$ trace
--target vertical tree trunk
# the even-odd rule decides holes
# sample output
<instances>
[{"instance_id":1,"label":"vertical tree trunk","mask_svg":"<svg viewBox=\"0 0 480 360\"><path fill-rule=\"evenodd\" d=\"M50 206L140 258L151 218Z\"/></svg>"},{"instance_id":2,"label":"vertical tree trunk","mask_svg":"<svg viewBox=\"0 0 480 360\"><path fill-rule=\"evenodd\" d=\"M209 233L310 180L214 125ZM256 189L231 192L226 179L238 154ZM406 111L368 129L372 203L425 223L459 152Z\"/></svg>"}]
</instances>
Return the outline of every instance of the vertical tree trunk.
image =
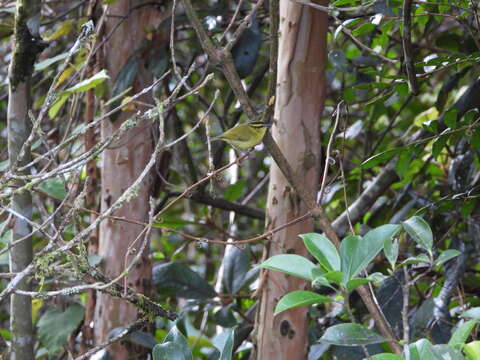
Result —
<instances>
[{"instance_id":1,"label":"vertical tree trunk","mask_svg":"<svg viewBox=\"0 0 480 360\"><path fill-rule=\"evenodd\" d=\"M287 0L280 0L280 15L277 98L274 117L273 136L295 172L305 179L304 185L307 192L316 193L318 188L320 165L320 119L323 109L325 89L325 80L324 73L326 44L327 18L326 14L308 7L299 5ZM263 274L265 277L261 291L260 307L256 318L257 352L256 359L270 359L283 360L305 359L308 339L307 332L307 308L292 309L274 317L273 313L277 302L287 292L305 288L308 284L303 280L283 275L278 272L270 271ZM293 192L288 183L277 166L273 164L270 170L270 178L267 211L268 228L273 228L305 213L307 209ZM306 249L297 235L313 231L313 223L309 220L287 228L275 234L265 249L267 257L284 253L307 254Z\"/></svg>"},{"instance_id":2,"label":"vertical tree trunk","mask_svg":"<svg viewBox=\"0 0 480 360\"><path fill-rule=\"evenodd\" d=\"M113 34L108 40L105 50L105 57L110 77L115 80L129 58L135 53L139 60L132 91L136 92L151 84L153 78L146 70L146 64L151 54L142 45L146 39L146 31L153 30L163 19L157 8L144 1L135 0L133 1L118 1L108 7L108 13L115 16L109 17L105 25L105 35ZM153 147L152 128L146 127L141 129L135 128L128 132L118 143L111 146L103 154L101 179L102 183L101 204L102 212L110 206L141 173L151 156ZM125 268L125 256L129 247L144 228L140 225L109 219L101 223L99 239L99 254L102 258L102 266L108 276L117 277ZM106 342L108 333L115 328L128 325L138 319L137 310L126 302L101 293L97 293L95 332L96 344ZM144 222L148 221L149 202L154 177L150 176L142 184L133 198L113 214L118 217ZM147 249L140 260L128 274L126 285L144 293L150 287L151 267ZM102 137L106 138L116 130L127 119L133 115L134 111L124 111L114 121L107 120L102 123ZM120 359L145 358L144 354L129 354L128 344L118 343L109 348L111 358ZM150 96L144 96L140 101L152 103ZM143 238L136 242L137 250ZM127 258L130 262L135 253ZM139 105L138 110L146 110ZM122 24L117 28L119 20Z\"/></svg>"},{"instance_id":3,"label":"vertical tree trunk","mask_svg":"<svg viewBox=\"0 0 480 360\"><path fill-rule=\"evenodd\" d=\"M30 107L30 82L34 64L37 54L43 50L43 44L38 36L38 30L40 22L40 2L32 0L18 0L16 10L13 43L13 54L9 70L9 98L7 114L8 122L8 151L10 164L12 172L19 174L14 168L27 164L30 160L30 149L26 148L23 158L19 156L23 146L31 132L31 122L28 117L28 111ZM12 360L25 360L34 358L33 344L34 346L32 323L31 298L19 295L12 295L10 309L11 344L10 351ZM15 273L20 272L32 262L32 241L28 237L10 250L10 272ZM32 219L32 201L30 192L26 191L13 196L10 206L15 212L27 219ZM12 242L25 237L31 233L31 227L28 222L14 215L11 239ZM26 278L18 285L17 289L31 290ZM24 182L18 181L16 185L21 186Z\"/></svg>"}]
</instances>

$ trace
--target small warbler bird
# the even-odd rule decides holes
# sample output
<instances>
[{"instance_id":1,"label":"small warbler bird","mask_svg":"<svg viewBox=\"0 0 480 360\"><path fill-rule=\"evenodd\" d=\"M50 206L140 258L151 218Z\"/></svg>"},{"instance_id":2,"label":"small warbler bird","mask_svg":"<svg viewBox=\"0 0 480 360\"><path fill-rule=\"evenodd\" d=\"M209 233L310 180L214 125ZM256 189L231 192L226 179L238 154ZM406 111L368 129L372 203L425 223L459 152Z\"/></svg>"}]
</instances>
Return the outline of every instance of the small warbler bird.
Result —
<instances>
[{"instance_id":1,"label":"small warbler bird","mask_svg":"<svg viewBox=\"0 0 480 360\"><path fill-rule=\"evenodd\" d=\"M271 124L260 122L247 122L249 123L238 125L211 139L215 141L219 140L227 142L231 146L238 150L244 151L254 147L260 143L261 143L266 132L268 127L271 127Z\"/></svg>"}]
</instances>

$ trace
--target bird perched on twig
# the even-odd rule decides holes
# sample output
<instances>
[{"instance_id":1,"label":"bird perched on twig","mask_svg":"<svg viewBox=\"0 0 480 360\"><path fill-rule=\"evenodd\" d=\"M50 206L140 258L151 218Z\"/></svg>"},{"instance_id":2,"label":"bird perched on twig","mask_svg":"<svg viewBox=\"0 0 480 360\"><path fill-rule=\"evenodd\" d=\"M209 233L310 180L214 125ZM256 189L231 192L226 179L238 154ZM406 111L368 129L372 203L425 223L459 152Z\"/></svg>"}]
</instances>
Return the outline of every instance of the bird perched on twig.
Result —
<instances>
[{"instance_id":1,"label":"bird perched on twig","mask_svg":"<svg viewBox=\"0 0 480 360\"><path fill-rule=\"evenodd\" d=\"M231 146L238 150L244 151L254 147L262 142L264 136L268 128L271 127L271 124L256 121L245 123L236 126L213 138L212 137L212 141L216 141L219 140L227 142Z\"/></svg>"}]
</instances>

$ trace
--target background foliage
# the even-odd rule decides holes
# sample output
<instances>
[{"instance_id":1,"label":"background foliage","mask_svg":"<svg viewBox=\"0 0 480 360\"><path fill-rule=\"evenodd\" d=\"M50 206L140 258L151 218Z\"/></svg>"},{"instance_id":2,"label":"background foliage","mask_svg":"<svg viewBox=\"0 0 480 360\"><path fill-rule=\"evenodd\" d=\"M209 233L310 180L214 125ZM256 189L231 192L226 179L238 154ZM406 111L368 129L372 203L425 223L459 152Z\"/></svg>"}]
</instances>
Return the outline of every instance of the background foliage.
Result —
<instances>
[{"instance_id":1,"label":"background foliage","mask_svg":"<svg viewBox=\"0 0 480 360\"><path fill-rule=\"evenodd\" d=\"M338 219L353 202L360 204L359 212L351 212L353 230L362 236L384 224L397 224L415 215L423 217L432 235L416 238L407 221L393 244L388 243L383 256L369 258L350 275L355 276L368 265L368 272L385 275L375 285L375 293L388 321L399 334L403 326L401 297L406 273L410 280L407 315L411 343L425 337L435 344L449 343L452 331L468 327L457 343L459 351L467 341L463 355L478 360L478 343L466 339L477 336L475 324L460 317L479 319L478 313L466 317L464 311L479 306L479 272L480 226L478 209L480 132L479 125L480 84L479 79L480 33L477 3L467 0L412 1L410 45L403 42L405 14L403 1L395 0L362 1L338 0L329 5L328 62L327 70L328 90L325 113L318 116L322 126L323 151L332 137L333 149L322 204L331 220ZM270 156L260 148L234 171L226 171L194 189L155 219L151 242L155 300L180 314L176 326L158 317L153 335L141 331L130 334L128 340L154 349L153 358L168 358L168 351L185 351L185 359L227 359L233 348L235 358L247 359L253 347L248 336L253 328L255 300L251 295L256 288L263 240L225 250L225 246L207 240L248 239L263 233ZM208 61L180 4L174 17L174 44L158 47L149 37L139 45L138 54L149 49L149 71L158 78L170 70L155 89L158 99L166 99L178 85L181 77L193 68L180 95L199 84L212 72L215 77L195 94L187 96L165 112L165 135L168 142L188 132L207 111L210 128L201 127L167 151L170 159L158 177L154 206L157 211L195 182L231 160L234 153L222 143L214 143L209 155L206 138L246 120L226 80ZM137 73L137 56L131 57L115 80L101 69L91 78L81 76L90 47L77 51L64 69L62 64L86 20L84 2L43 2L41 36L50 44L36 64L32 82L33 112L39 112L55 74L61 74L54 85L58 96L41 125L42 132L31 148L37 157L83 128L81 116L87 90L95 88L97 117L132 98L131 86ZM77 341L86 295L82 292L64 297L40 297L34 301L34 319L38 333L37 357L60 358L64 351L78 352ZM269 7L263 6L232 50L235 66L255 104L266 104L269 34ZM365 355L361 347L340 346L334 341L319 343L320 338L333 335L325 329L349 320L343 308L331 304L332 290L313 286L319 296L331 296L328 301L312 301L309 323L309 359L362 359ZM33 219L39 225L55 212L72 189L86 180L85 169L80 166L65 174L45 179L31 187L36 207ZM224 42L255 5L249 1L242 2L231 28L225 32L238 7L232 2L196 1L194 5L211 37ZM66 256L49 263L35 278L38 291L52 291L81 283ZM0 54L6 63L10 60L14 2L0 2ZM5 66L0 68L0 170L9 170L6 147L7 75ZM7 221L8 187L2 184L1 272L7 274L8 230ZM89 225L91 212L80 208L79 216L64 226L64 239L68 241ZM84 150L80 138L56 153L53 159L58 165L77 158ZM369 317L354 293L349 300L355 319L363 324ZM0 314L0 334L8 341L8 308L3 301ZM443 359L442 355L426 355L429 346L416 342L420 358ZM338 133L332 133L335 108L343 100ZM48 243L40 231L32 237L37 252ZM405 64L411 63L417 76L417 86L407 74ZM368 345L370 355L386 351L379 345ZM34 166L36 172L51 165L45 159ZM69 210L65 206L53 218L61 220ZM92 267L102 261L93 254L89 258ZM443 257L446 261L430 264L429 259ZM4 290L9 280L5 275L0 284ZM403 262L404 268L392 268L393 264ZM393 355L376 359L401 359ZM159 26L171 27L171 19ZM219 97L208 111L217 91ZM350 229L337 230L343 236ZM292 267L305 267L292 261ZM161 1L157 6L172 6Z\"/></svg>"}]
</instances>

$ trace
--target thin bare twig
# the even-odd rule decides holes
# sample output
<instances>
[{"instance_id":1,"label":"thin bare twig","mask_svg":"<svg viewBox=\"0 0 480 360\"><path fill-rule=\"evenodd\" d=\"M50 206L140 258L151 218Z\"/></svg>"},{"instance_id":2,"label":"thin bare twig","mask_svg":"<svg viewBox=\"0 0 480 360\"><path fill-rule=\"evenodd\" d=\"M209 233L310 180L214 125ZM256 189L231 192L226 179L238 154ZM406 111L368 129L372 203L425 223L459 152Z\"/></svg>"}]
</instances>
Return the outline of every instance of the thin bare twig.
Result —
<instances>
[{"instance_id":1,"label":"thin bare twig","mask_svg":"<svg viewBox=\"0 0 480 360\"><path fill-rule=\"evenodd\" d=\"M333 115L336 115L333 128L331 132L329 140L327 146L324 166L324 170L322 179L321 186L319 193L319 198L318 203L321 204L323 199L328 171L331 160L333 160L331 157L331 148L336 132L341 114L341 106L344 104L342 99L337 106L336 110Z\"/></svg>"}]
</instances>

